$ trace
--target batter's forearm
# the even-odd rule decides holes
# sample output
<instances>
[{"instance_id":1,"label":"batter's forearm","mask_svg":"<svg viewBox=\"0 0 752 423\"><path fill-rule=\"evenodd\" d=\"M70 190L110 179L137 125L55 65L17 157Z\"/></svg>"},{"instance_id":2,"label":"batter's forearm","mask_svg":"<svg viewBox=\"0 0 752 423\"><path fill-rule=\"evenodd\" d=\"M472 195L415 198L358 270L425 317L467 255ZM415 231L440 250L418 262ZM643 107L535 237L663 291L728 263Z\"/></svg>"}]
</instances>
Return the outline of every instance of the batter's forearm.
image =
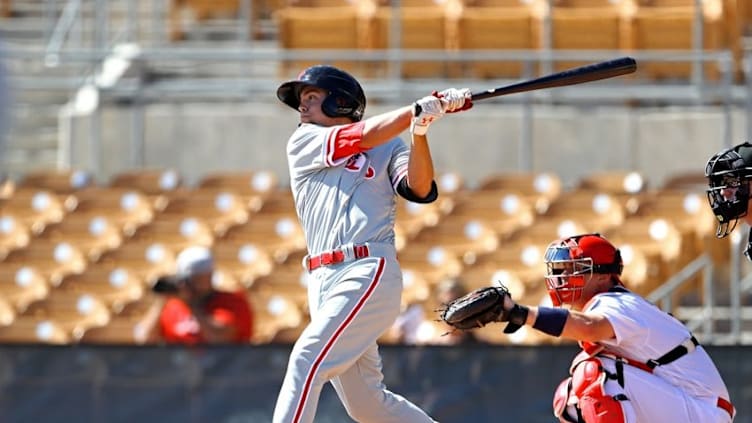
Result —
<instances>
[{"instance_id":1,"label":"batter's forearm","mask_svg":"<svg viewBox=\"0 0 752 423\"><path fill-rule=\"evenodd\" d=\"M369 118L364 121L364 126L362 138L360 144L366 148L371 148L385 143L397 137L409 127L412 117L412 106L406 106L393 111L380 114Z\"/></svg>"},{"instance_id":2,"label":"batter's forearm","mask_svg":"<svg viewBox=\"0 0 752 423\"><path fill-rule=\"evenodd\" d=\"M433 163L426 135L417 135L413 134L408 166L407 180L409 188L417 195L421 197L425 197L430 193L434 176L434 170Z\"/></svg>"}]
</instances>

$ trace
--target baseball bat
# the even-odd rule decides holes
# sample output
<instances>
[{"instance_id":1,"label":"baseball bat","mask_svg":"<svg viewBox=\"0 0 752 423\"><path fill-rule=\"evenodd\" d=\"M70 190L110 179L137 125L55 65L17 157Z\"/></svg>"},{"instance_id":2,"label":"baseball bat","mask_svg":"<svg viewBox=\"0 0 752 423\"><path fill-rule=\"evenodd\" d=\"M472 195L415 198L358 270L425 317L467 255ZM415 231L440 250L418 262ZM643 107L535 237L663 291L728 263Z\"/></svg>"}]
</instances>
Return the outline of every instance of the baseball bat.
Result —
<instances>
[{"instance_id":1,"label":"baseball bat","mask_svg":"<svg viewBox=\"0 0 752 423\"><path fill-rule=\"evenodd\" d=\"M525 92L547 88L567 86L605 79L627 74L632 73L636 70L636 60L630 57L619 58L583 66L563 71L505 86L495 88L484 91L472 93L472 100L475 101L516 93Z\"/></svg>"}]
</instances>

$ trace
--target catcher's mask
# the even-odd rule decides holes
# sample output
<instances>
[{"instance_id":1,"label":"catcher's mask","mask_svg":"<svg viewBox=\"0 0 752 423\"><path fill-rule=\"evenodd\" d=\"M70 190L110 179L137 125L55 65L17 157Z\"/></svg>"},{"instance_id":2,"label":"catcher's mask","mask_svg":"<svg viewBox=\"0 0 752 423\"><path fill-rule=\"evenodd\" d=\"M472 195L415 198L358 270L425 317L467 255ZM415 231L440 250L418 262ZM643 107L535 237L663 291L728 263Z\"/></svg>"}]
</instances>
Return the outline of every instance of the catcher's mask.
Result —
<instances>
[{"instance_id":1,"label":"catcher's mask","mask_svg":"<svg viewBox=\"0 0 752 423\"><path fill-rule=\"evenodd\" d=\"M356 122L362 119L366 105L366 100L363 89L357 80L346 72L335 67L326 65L315 65L304 70L295 81L289 81L281 84L277 91L277 98L297 111L300 105L300 94L305 87L312 86L325 90L329 93L322 103L322 110L325 115L331 117L347 117Z\"/></svg>"},{"instance_id":2,"label":"catcher's mask","mask_svg":"<svg viewBox=\"0 0 752 423\"><path fill-rule=\"evenodd\" d=\"M731 233L738 223L738 219L747 215L750 196L750 187L749 180L752 176L752 167L748 166L752 159L752 144L746 142L723 151L711 157L706 165L705 172L709 186L707 193L708 200L711 208L718 221L716 236L721 239Z\"/></svg>"},{"instance_id":3,"label":"catcher's mask","mask_svg":"<svg viewBox=\"0 0 752 423\"><path fill-rule=\"evenodd\" d=\"M549 295L554 305L572 304L580 299L584 287L593 274L610 274L619 277L623 269L623 263L620 251L598 233L572 236L552 242L547 248L544 259L547 268L545 278Z\"/></svg>"}]
</instances>

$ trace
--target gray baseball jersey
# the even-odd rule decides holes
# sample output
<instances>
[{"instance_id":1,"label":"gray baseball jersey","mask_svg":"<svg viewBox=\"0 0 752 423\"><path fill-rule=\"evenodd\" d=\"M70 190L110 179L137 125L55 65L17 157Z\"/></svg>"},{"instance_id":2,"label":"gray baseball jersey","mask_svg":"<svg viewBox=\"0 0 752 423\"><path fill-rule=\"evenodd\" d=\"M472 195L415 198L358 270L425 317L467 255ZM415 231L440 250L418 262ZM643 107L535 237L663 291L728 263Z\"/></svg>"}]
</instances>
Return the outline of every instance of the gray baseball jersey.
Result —
<instances>
[{"instance_id":1,"label":"gray baseball jersey","mask_svg":"<svg viewBox=\"0 0 752 423\"><path fill-rule=\"evenodd\" d=\"M273 423L313 423L321 390L326 381L331 383L351 417L358 421L376 421L386 423L429 423L434 421L426 413L406 399L388 390L384 385L377 339L388 329L399 313L402 288L402 277L394 246L395 193L399 182L407 174L409 150L399 138L365 151L358 147L364 126L362 122L343 126L323 127L311 124L301 124L291 137L287 146L291 184L297 211L306 236L309 254L315 255L337 249L347 244L368 244L369 257L320 267L308 274L308 297L311 320L294 345L274 412Z\"/></svg>"},{"instance_id":2,"label":"gray baseball jersey","mask_svg":"<svg viewBox=\"0 0 752 423\"><path fill-rule=\"evenodd\" d=\"M292 190L298 214L306 236L309 253L314 255L324 251L328 251L350 242L355 243L375 242L394 243L395 191L398 182L407 174L409 150L399 138L361 153L357 146L363 126L358 124L333 127L323 127L312 124L301 124L289 140L287 147Z\"/></svg>"}]
</instances>

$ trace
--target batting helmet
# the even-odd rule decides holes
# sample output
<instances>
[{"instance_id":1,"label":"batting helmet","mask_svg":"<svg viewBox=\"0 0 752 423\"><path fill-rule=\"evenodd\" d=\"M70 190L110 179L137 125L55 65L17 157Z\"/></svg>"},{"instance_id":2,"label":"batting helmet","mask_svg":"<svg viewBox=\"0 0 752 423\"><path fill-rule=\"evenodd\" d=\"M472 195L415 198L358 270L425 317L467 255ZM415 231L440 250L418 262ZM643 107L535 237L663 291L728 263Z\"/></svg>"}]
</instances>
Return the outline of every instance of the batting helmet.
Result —
<instances>
[{"instance_id":1,"label":"batting helmet","mask_svg":"<svg viewBox=\"0 0 752 423\"><path fill-rule=\"evenodd\" d=\"M716 236L721 239L732 232L736 226L738 219L747 215L750 196L750 186L749 181L752 176L752 143L746 142L724 150L710 158L706 165L705 175L708 179L709 186L707 193L709 203L718 221L718 226Z\"/></svg>"},{"instance_id":2,"label":"batting helmet","mask_svg":"<svg viewBox=\"0 0 752 423\"><path fill-rule=\"evenodd\" d=\"M329 117L347 117L356 122L362 119L366 103L366 99L362 88L356 79L346 72L332 66L324 65L316 65L305 70L299 75L297 80L283 83L277 90L277 98L297 111L300 105L300 93L306 86L312 86L326 90L328 94L322 104L322 112Z\"/></svg>"},{"instance_id":3,"label":"batting helmet","mask_svg":"<svg viewBox=\"0 0 752 423\"><path fill-rule=\"evenodd\" d=\"M545 253L544 260L547 268L545 277L548 291L554 305L571 304L580 299L584 287L592 274L610 274L617 278L622 274L623 264L620 251L607 240L597 233L573 236L555 241L549 245Z\"/></svg>"}]
</instances>

